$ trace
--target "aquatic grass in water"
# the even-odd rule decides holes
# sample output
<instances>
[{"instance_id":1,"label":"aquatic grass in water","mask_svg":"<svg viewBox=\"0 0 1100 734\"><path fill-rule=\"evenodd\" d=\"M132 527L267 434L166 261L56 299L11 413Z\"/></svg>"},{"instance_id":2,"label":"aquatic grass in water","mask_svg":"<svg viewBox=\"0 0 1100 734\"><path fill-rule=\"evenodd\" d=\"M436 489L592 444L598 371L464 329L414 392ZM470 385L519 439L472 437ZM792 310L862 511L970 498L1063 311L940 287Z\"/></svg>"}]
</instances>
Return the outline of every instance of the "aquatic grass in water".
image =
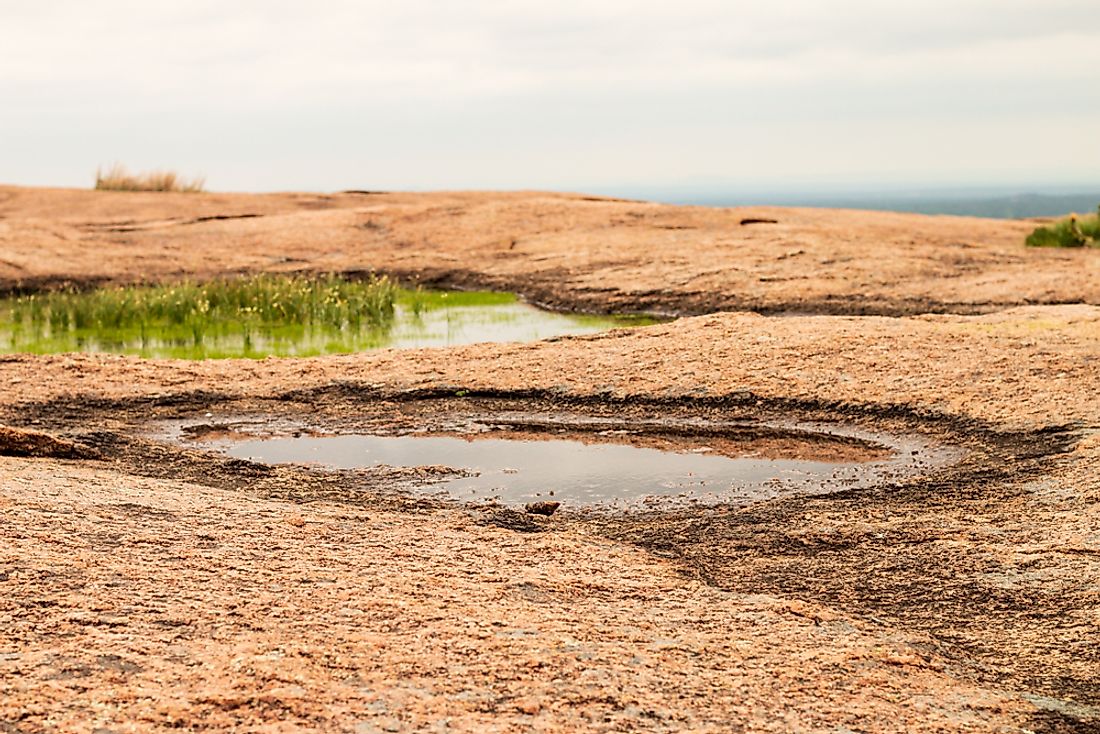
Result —
<instances>
[{"instance_id":1,"label":"aquatic grass in water","mask_svg":"<svg viewBox=\"0 0 1100 734\"><path fill-rule=\"evenodd\" d=\"M220 280L204 284L187 283L142 288L122 287L85 292L65 291L16 298L10 307L10 320L16 327L27 326L40 330L47 327L53 331L95 329L120 330L142 327L186 327L200 333L219 322L261 326L291 323L325 326L336 329L347 327L380 326L393 316L397 287L385 277L352 283L332 276L316 280L297 276L265 276Z\"/></svg>"},{"instance_id":2,"label":"aquatic grass in water","mask_svg":"<svg viewBox=\"0 0 1100 734\"><path fill-rule=\"evenodd\" d=\"M528 340L561 334L597 331L615 326L646 323L650 320L571 316L543 312L519 302L514 295L505 293L443 292L403 289L384 277L356 282L339 277L265 276L160 286L114 288L85 292L66 291L26 296L0 303L0 351L45 353L92 351L193 359L229 357L298 356L351 352L384 347L448 345L476 341Z\"/></svg>"}]
</instances>

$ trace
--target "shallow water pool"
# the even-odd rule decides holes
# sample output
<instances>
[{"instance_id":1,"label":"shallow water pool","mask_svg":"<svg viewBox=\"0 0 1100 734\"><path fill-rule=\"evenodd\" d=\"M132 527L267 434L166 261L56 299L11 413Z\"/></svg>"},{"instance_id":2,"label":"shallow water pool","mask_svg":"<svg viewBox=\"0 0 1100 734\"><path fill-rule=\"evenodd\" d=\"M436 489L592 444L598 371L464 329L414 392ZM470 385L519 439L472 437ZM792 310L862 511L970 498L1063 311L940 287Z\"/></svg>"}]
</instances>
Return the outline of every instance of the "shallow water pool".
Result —
<instances>
[{"instance_id":1,"label":"shallow water pool","mask_svg":"<svg viewBox=\"0 0 1100 734\"><path fill-rule=\"evenodd\" d=\"M916 473L949 457L916 437L875 436L876 440L797 429L785 436L772 427L761 440L743 436L731 441L720 436L675 436L582 434L556 435L494 431L466 434L346 435L252 435L232 429L212 431L209 425L197 432L183 431L204 445L232 457L270 464L303 464L339 470L385 467L450 467L453 477L427 483L419 489L463 501L492 501L514 505L550 500L572 507L613 506L628 507L667 506L670 502L742 505L796 492L815 494L865 486Z\"/></svg>"},{"instance_id":2,"label":"shallow water pool","mask_svg":"<svg viewBox=\"0 0 1100 734\"><path fill-rule=\"evenodd\" d=\"M75 319L33 321L28 308L18 309L14 299L0 300L0 353L108 352L152 358L194 359L281 356L308 356L356 352L374 349L449 346L480 342L523 342L558 336L593 333L619 327L644 325L656 322L648 317L568 314L546 311L522 302L514 294L491 292L398 291L391 313L374 322L332 324L320 323L251 323L240 319L190 323L170 323L164 319L135 324L113 325L97 324L94 311L84 324Z\"/></svg>"}]
</instances>

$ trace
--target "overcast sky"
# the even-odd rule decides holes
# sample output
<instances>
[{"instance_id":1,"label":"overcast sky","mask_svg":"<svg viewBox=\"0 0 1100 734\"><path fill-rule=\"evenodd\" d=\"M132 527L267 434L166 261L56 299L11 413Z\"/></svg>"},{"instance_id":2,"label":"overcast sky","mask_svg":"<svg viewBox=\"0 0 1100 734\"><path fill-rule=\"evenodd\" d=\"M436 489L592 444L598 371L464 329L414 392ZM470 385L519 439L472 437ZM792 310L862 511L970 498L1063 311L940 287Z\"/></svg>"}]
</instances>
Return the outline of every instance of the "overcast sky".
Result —
<instances>
[{"instance_id":1,"label":"overcast sky","mask_svg":"<svg viewBox=\"0 0 1100 734\"><path fill-rule=\"evenodd\" d=\"M119 161L135 169L161 167L204 176L214 190L505 188L598 189L692 184L774 188L842 184L1100 184L1100 2L1096 0L773 0L747 2L698 0L418 1L247 1L0 0L0 182L88 186L97 166Z\"/></svg>"}]
</instances>

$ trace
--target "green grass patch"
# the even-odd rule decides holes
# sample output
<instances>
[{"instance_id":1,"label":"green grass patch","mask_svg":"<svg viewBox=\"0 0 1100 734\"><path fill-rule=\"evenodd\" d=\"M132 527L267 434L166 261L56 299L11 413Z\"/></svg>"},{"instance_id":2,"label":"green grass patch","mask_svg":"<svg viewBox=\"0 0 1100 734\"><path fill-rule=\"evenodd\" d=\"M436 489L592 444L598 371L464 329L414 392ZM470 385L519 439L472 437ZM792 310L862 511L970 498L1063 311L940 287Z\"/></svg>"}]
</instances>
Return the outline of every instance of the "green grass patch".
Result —
<instances>
[{"instance_id":1,"label":"green grass patch","mask_svg":"<svg viewBox=\"0 0 1100 734\"><path fill-rule=\"evenodd\" d=\"M278 324L321 325L336 329L383 326L393 315L398 287L385 277L359 282L348 281L332 276L315 279L298 276L259 275L251 277L217 280L202 284L189 282L140 288L120 287L81 292L69 290L24 296L13 300L8 317L14 325L56 332L87 329L122 330L140 327L186 327L198 337L206 330L218 324L265 326Z\"/></svg>"},{"instance_id":2,"label":"green grass patch","mask_svg":"<svg viewBox=\"0 0 1100 734\"><path fill-rule=\"evenodd\" d=\"M309 343L303 352L352 351L361 345L379 343L392 320L400 289L385 276L364 281L347 281L333 276L310 278L299 276L260 275L200 283L189 282L145 287L120 287L83 291L67 290L17 297L0 306L0 325L11 350L44 353L67 351L107 351L190 358L257 356L273 353L298 353L291 345ZM414 290L402 296L411 304L419 297ZM356 344L340 349L350 337Z\"/></svg>"},{"instance_id":3,"label":"green grass patch","mask_svg":"<svg viewBox=\"0 0 1100 734\"><path fill-rule=\"evenodd\" d=\"M1064 219L1049 225L1038 227L1026 238L1026 245L1030 247L1069 247L1100 246L1100 213L1096 215L1077 218L1072 217Z\"/></svg>"}]
</instances>

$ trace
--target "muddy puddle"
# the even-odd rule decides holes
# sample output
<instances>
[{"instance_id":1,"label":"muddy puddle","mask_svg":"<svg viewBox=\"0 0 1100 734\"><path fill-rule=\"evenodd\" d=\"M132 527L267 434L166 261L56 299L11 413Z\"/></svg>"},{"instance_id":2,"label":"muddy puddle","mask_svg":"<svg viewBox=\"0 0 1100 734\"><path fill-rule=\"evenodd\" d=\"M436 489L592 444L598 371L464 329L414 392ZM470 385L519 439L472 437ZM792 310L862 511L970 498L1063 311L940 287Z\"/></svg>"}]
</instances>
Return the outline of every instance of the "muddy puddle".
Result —
<instances>
[{"instance_id":1,"label":"muddy puddle","mask_svg":"<svg viewBox=\"0 0 1100 734\"><path fill-rule=\"evenodd\" d=\"M559 501L564 508L667 509L687 505L744 505L792 494L823 494L909 478L954 461L961 453L920 437L871 433L839 424L799 424L756 422L653 421L623 425L611 419L555 420L552 416L509 416L449 426L437 431L418 430L394 433L337 433L317 431L305 426L245 418L216 421L179 421L161 426L161 437L238 459L267 464L305 465L320 470L368 470L383 467L447 467L415 491L459 501L520 506L539 501Z\"/></svg>"}]
</instances>

